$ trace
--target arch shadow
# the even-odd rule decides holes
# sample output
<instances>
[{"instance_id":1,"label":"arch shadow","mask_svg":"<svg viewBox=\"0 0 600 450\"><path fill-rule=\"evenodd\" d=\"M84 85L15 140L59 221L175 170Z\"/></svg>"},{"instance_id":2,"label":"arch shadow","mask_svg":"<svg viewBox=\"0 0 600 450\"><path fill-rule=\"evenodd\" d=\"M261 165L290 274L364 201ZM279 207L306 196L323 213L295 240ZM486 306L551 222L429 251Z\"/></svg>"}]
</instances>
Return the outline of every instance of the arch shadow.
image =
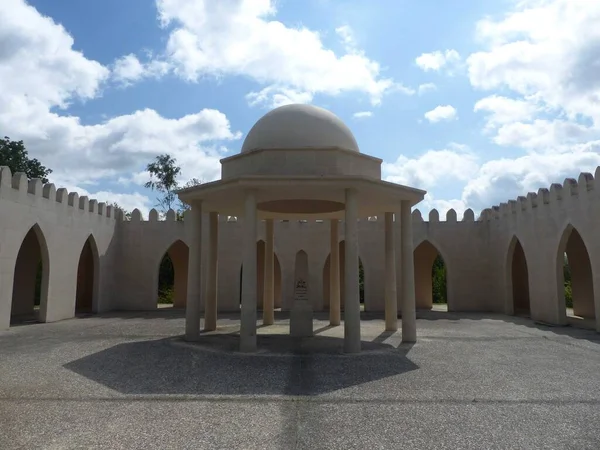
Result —
<instances>
[{"instance_id":1,"label":"arch shadow","mask_svg":"<svg viewBox=\"0 0 600 450\"><path fill-rule=\"evenodd\" d=\"M181 239L177 239L167 247L159 261L154 272L155 278L153 285L157 288L153 291L154 299L154 305L158 306L162 296L163 301L167 301L171 300L173 308L185 308L187 297L188 271L189 257L189 247ZM169 304L165 302L165 307Z\"/></svg>"},{"instance_id":2,"label":"arch shadow","mask_svg":"<svg viewBox=\"0 0 600 450\"><path fill-rule=\"evenodd\" d=\"M439 293L446 301L448 311L453 311L453 305L450 286L450 270L448 266L448 260L437 245L431 239L425 239L414 247L413 255L414 261L414 275L416 304L417 310L431 310L434 306L434 289L433 276L434 264L439 264L438 257L443 261L443 273L437 275L443 277L441 281L446 285L440 288L444 291ZM438 271L442 271L441 265L437 267Z\"/></svg>"},{"instance_id":3,"label":"arch shadow","mask_svg":"<svg viewBox=\"0 0 600 450\"><path fill-rule=\"evenodd\" d=\"M40 226L36 222L28 231L23 238L17 254L13 271L13 280L10 316L11 325L40 321L45 322L47 315L48 291L50 267L50 261L47 241Z\"/></svg>"},{"instance_id":4,"label":"arch shadow","mask_svg":"<svg viewBox=\"0 0 600 450\"><path fill-rule=\"evenodd\" d=\"M517 236L514 234L509 243L505 259L505 277L507 289L506 293L504 309L506 314L529 317L531 313L530 310L530 292L529 275L526 254L521 242Z\"/></svg>"},{"instance_id":5,"label":"arch shadow","mask_svg":"<svg viewBox=\"0 0 600 450\"><path fill-rule=\"evenodd\" d=\"M570 222L562 232L558 245L556 257L557 304L559 323L564 324L568 323L567 317L572 315L568 314L565 294L569 283L565 283L565 263L567 263L570 270L570 286L572 294L572 309L574 318L585 321L596 322L595 307L595 297L591 261L587 247L580 233Z\"/></svg>"},{"instance_id":6,"label":"arch shadow","mask_svg":"<svg viewBox=\"0 0 600 450\"><path fill-rule=\"evenodd\" d=\"M98 302L100 267L98 247L95 239L91 233L87 238L82 247L79 258L77 274L75 308L75 314L97 313L99 308Z\"/></svg>"}]
</instances>

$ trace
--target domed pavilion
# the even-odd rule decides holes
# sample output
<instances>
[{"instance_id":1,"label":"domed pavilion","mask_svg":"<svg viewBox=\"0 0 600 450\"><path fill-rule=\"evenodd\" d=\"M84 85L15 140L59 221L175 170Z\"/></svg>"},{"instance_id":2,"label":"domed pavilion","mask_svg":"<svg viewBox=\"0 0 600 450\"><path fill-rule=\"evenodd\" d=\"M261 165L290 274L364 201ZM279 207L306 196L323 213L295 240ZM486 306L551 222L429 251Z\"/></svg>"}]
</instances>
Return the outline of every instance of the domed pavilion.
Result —
<instances>
[{"instance_id":1,"label":"domed pavilion","mask_svg":"<svg viewBox=\"0 0 600 450\"><path fill-rule=\"evenodd\" d=\"M234 216L242 220L244 231L240 337L240 351L257 350L257 252L256 243L258 226L264 222L266 231L266 246L263 315L263 324L268 325L274 323L274 220L305 220L322 219L330 222L331 246L330 289L330 325L335 326L341 323L340 296L340 264L345 264L344 351L350 353L359 352L361 347L358 263L358 220L379 215L385 215L385 322L387 331L397 331L397 304L401 305L403 342L416 342L416 325L411 208L424 198L425 191L381 180L381 159L362 154L350 129L335 114L316 106L295 104L276 108L259 119L249 132L239 154L222 159L221 179L178 191L180 200L190 205L192 209L186 219L192 221L186 315L186 340L198 340L200 333L201 304L204 304L204 327L207 332L216 329L217 309L217 272L218 214ZM312 312L308 298L311 289L307 284L308 259L300 257L296 260L293 303L290 312L290 333L294 336L312 336ZM341 220L344 227L346 247L344 261L340 262L338 246L338 232ZM202 249L202 213L209 213L208 249ZM200 271L201 251L208 251L206 271ZM206 293L201 292L200 272L208 276Z\"/></svg>"}]
</instances>

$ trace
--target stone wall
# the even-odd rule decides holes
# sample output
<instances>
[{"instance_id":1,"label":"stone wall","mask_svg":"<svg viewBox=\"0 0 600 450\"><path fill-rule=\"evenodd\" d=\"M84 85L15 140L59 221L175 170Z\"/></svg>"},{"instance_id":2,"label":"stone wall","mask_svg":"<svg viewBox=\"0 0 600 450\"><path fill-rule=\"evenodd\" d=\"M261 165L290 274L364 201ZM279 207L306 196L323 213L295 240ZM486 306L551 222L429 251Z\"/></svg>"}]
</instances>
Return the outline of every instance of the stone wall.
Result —
<instances>
[{"instance_id":1,"label":"stone wall","mask_svg":"<svg viewBox=\"0 0 600 450\"><path fill-rule=\"evenodd\" d=\"M448 211L444 221L434 209L425 222L417 209L412 214L417 304L421 309L431 307L431 266L436 255L441 254L447 268L447 297L449 311L489 311L513 314L513 271L526 266L526 275L519 278L519 286L528 286L529 311L533 319L558 324L566 323L562 283L562 258L566 250L574 273L574 295L582 299L576 307L586 317L600 317L600 197L600 170L595 177L583 173L577 181L572 179L484 211L477 221L469 209L459 221L454 210ZM186 221L176 221L172 210L161 220L154 209L145 221L136 209L128 221L119 212L106 205L36 180L28 181L23 173L12 175L6 167L0 173L0 329L7 328L11 314L15 268L20 248L26 237L21 262L40 257L45 267L39 319L46 322L74 316L79 261L85 242L91 240L95 262L94 269L93 311L155 309L157 305L158 270L162 257L168 251L174 262L176 277L176 306L183 306L187 279L187 250L189 231ZM280 291L275 303L288 310L293 298L294 262L299 251L306 251L309 260L308 291L314 310L327 308L327 262L329 254L329 221L277 221L275 225L275 249ZM239 310L243 219L219 216L218 311L235 311ZM382 311L384 307L384 214L379 217L364 218L359 221L359 254L365 273L365 310ZM32 271L17 271L19 281L15 295L30 298ZM259 263L266 225L262 221L258 228ZM513 265L513 254L521 245L525 260ZM207 249L208 217L205 213L203 228L203 248ZM396 227L397 265L401 261L399 250L400 227ZM344 240L344 222L339 225L340 243ZM29 302L18 306L30 311Z\"/></svg>"},{"instance_id":2,"label":"stone wall","mask_svg":"<svg viewBox=\"0 0 600 450\"><path fill-rule=\"evenodd\" d=\"M115 258L117 252L115 211L111 207L56 187L52 184L43 185L40 180L30 180L22 173L11 174L9 168L1 167L0 172L0 329L9 328L13 296L13 281L18 254L25 237L29 237L23 249L23 257L19 258L21 282L15 286L15 297L23 297L23 303L18 303L17 312L26 313L33 312L33 285L38 261L42 259L43 271L39 316L42 321L54 321L74 317L77 277L80 256L87 240L91 242L96 264L94 266L93 311L107 311L117 306L113 303Z\"/></svg>"}]
</instances>

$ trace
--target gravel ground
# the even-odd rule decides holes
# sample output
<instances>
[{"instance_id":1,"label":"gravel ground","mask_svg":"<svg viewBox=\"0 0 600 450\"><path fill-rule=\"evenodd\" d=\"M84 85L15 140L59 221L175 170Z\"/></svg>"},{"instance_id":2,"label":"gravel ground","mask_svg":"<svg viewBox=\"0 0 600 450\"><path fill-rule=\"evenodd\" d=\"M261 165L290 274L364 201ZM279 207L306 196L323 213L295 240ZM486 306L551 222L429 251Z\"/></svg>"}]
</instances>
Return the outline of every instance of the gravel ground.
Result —
<instances>
[{"instance_id":1,"label":"gravel ground","mask_svg":"<svg viewBox=\"0 0 600 450\"><path fill-rule=\"evenodd\" d=\"M0 449L69 449L73 448L140 449L218 448L267 449L405 448L410 449L600 449L600 334L581 329L537 326L528 320L497 315L457 314L438 312L419 313L417 345L401 345L399 333L385 333L382 319L365 314L362 323L363 352L358 355L342 355L343 327L329 327L324 315L315 320L316 337L307 341L290 340L287 316L279 314L275 326L259 328L259 353L251 355L237 353L237 317L229 316L219 319L219 332L203 335L200 343L185 343L180 337L185 326L182 312L163 308L155 312L112 314L74 319L56 323L16 326L0 334Z\"/></svg>"}]
</instances>

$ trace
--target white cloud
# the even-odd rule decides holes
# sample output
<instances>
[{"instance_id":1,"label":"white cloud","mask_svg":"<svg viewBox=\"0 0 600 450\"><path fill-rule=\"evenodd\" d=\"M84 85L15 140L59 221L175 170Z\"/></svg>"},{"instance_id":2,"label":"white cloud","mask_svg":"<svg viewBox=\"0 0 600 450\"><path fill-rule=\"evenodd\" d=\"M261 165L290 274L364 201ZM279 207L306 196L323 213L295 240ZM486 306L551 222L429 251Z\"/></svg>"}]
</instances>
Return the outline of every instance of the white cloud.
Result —
<instances>
[{"instance_id":1,"label":"white cloud","mask_svg":"<svg viewBox=\"0 0 600 450\"><path fill-rule=\"evenodd\" d=\"M457 220L461 220L464 215L464 211L469 208L462 200L458 199L447 200L441 199L436 199L431 193L427 193L422 201L416 207L421 213L424 220L428 220L429 213L432 209L436 209L439 214L440 220L444 221L447 213L450 209L454 209L457 214Z\"/></svg>"},{"instance_id":2,"label":"white cloud","mask_svg":"<svg viewBox=\"0 0 600 450\"><path fill-rule=\"evenodd\" d=\"M346 25L341 26L335 29L336 34L337 33L348 52L354 51L357 47L357 44L354 35L353 31L350 26Z\"/></svg>"},{"instance_id":3,"label":"white cloud","mask_svg":"<svg viewBox=\"0 0 600 450\"><path fill-rule=\"evenodd\" d=\"M97 62L86 59L82 53L72 49L74 41L61 25L57 25L51 18L41 16L33 7L27 5L21 0L4 0L0 13L0 85L0 121L15 109L21 110L21 118L26 122L29 111L49 105L66 108L72 100L86 100L98 95L101 85L109 76L109 70Z\"/></svg>"},{"instance_id":4,"label":"white cloud","mask_svg":"<svg viewBox=\"0 0 600 450\"><path fill-rule=\"evenodd\" d=\"M386 180L423 189L430 189L438 185L441 180L467 181L476 174L479 166L477 156L464 146L450 144L447 149L437 150L430 150L416 158L412 159L402 155L393 163L383 163L382 169Z\"/></svg>"},{"instance_id":5,"label":"white cloud","mask_svg":"<svg viewBox=\"0 0 600 450\"><path fill-rule=\"evenodd\" d=\"M424 53L415 59L415 63L424 71L438 71L446 66L451 66L457 64L461 59L460 55L455 49L449 49L444 52L436 51L429 53Z\"/></svg>"},{"instance_id":6,"label":"white cloud","mask_svg":"<svg viewBox=\"0 0 600 450\"><path fill-rule=\"evenodd\" d=\"M437 90L437 86L433 83L426 83L418 86L418 94L421 95L425 94L429 92L433 92Z\"/></svg>"},{"instance_id":7,"label":"white cloud","mask_svg":"<svg viewBox=\"0 0 600 450\"><path fill-rule=\"evenodd\" d=\"M373 104L378 104L386 93L396 90L404 91L403 87L390 78L383 76L380 65L355 47L354 39L348 26L338 27L337 32L345 43L345 53L339 55L324 46L320 34L305 27L291 27L273 18L276 12L275 0L241 0L234 2L217 2L210 0L156 0L162 26L172 25L166 50L167 57L174 66L175 73L188 80L195 81L204 76L242 75L249 77L262 85L275 86L273 93L286 89L312 96L317 93L332 95L350 91L362 92L368 95Z\"/></svg>"},{"instance_id":8,"label":"white cloud","mask_svg":"<svg viewBox=\"0 0 600 450\"><path fill-rule=\"evenodd\" d=\"M528 153L514 159L497 159L483 164L477 176L466 184L462 198L468 204L483 208L512 199L569 177L577 177L581 171L593 171L600 163L600 79L597 75L600 69L600 2L584 0L525 0L515 4L512 10L497 19L488 17L478 22L476 30L478 39L485 47L467 58L469 79L473 87L480 90L501 90L504 96L490 95L476 103L474 111L486 113L485 132L489 133L493 142L499 145L523 149Z\"/></svg>"},{"instance_id":9,"label":"white cloud","mask_svg":"<svg viewBox=\"0 0 600 450\"><path fill-rule=\"evenodd\" d=\"M144 78L159 77L165 74L169 71L169 66L166 62L158 60L152 60L148 63L144 64L140 62L138 58L133 54L128 54L116 60L113 65L112 72L112 78L116 81L124 85L130 85Z\"/></svg>"},{"instance_id":10,"label":"white cloud","mask_svg":"<svg viewBox=\"0 0 600 450\"><path fill-rule=\"evenodd\" d=\"M487 162L481 166L476 176L469 180L463 191L462 200L470 206L480 210L516 198L529 192L535 192L542 187L548 188L554 182L562 183L566 177L578 177L579 173L585 171L593 173L596 167L600 165L600 141L583 145L574 147L572 152L551 154L533 153L514 159L500 159Z\"/></svg>"},{"instance_id":11,"label":"white cloud","mask_svg":"<svg viewBox=\"0 0 600 450\"><path fill-rule=\"evenodd\" d=\"M524 101L535 104L546 112L561 114L569 121L574 121L581 116L589 118L597 129L600 124L600 79L596 76L600 68L600 2L584 0L553 0L537 1L530 0L519 2L514 10L497 21L487 18L477 24L477 36L487 46L486 50L474 53L467 58L469 77L472 85L479 89L507 89L512 91ZM517 118L512 122L518 122L522 118Z\"/></svg>"},{"instance_id":12,"label":"white cloud","mask_svg":"<svg viewBox=\"0 0 600 450\"><path fill-rule=\"evenodd\" d=\"M358 119L363 118L368 118L372 117L373 114L372 111L362 111L358 112L353 113L353 117Z\"/></svg>"},{"instance_id":13,"label":"white cloud","mask_svg":"<svg viewBox=\"0 0 600 450\"><path fill-rule=\"evenodd\" d=\"M290 104L307 104L312 102L313 94L309 92L303 92L295 90L291 88L273 86L269 86L258 92L251 92L245 96L250 106L264 106L270 109Z\"/></svg>"},{"instance_id":14,"label":"white cloud","mask_svg":"<svg viewBox=\"0 0 600 450\"><path fill-rule=\"evenodd\" d=\"M457 116L457 110L453 106L449 105L440 105L435 108L425 113L424 116L428 121L432 123L436 123L442 121L449 121L455 119Z\"/></svg>"},{"instance_id":15,"label":"white cloud","mask_svg":"<svg viewBox=\"0 0 600 450\"><path fill-rule=\"evenodd\" d=\"M516 121L530 121L539 108L534 103L523 100L519 100L496 95L492 95L478 101L473 108L475 112L483 111L489 113L487 120L487 126L493 128L508 123Z\"/></svg>"},{"instance_id":16,"label":"white cloud","mask_svg":"<svg viewBox=\"0 0 600 450\"><path fill-rule=\"evenodd\" d=\"M150 108L111 118L97 124L83 125L77 116L60 115L54 108L63 108L74 102L91 100L99 96L109 77L110 70L97 62L85 58L83 54L73 49L73 39L65 29L20 0L5 0L9 2L0 9L0 56L0 128L13 139L24 140L29 153L54 170L50 178L58 185L82 186L108 177L130 177L132 172L138 171L157 154L168 152L177 158L183 169L183 177L200 177L213 180L219 173L219 160L224 150L214 142L237 139L242 135L232 131L227 117L219 111L207 109L175 119L166 119ZM128 69L121 72L131 78L140 77L140 72L130 57Z\"/></svg>"}]
</instances>

